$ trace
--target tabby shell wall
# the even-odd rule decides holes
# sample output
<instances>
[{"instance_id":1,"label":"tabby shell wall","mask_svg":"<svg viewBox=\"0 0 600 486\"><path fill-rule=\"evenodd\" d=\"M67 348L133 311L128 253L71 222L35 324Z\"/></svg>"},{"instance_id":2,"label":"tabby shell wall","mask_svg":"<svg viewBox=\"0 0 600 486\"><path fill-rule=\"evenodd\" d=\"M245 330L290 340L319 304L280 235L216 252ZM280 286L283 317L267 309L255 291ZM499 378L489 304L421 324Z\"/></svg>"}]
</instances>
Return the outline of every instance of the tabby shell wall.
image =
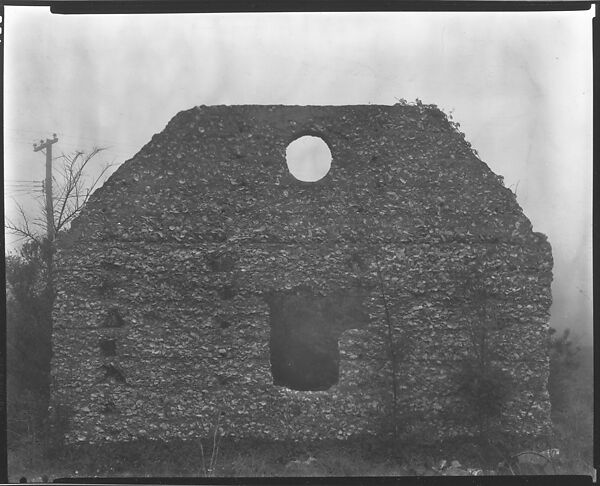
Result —
<instances>
[{"instance_id":1,"label":"tabby shell wall","mask_svg":"<svg viewBox=\"0 0 600 486\"><path fill-rule=\"evenodd\" d=\"M206 435L218 417L225 436L281 439L338 438L389 433L393 407L392 349L396 364L396 419L405 438L424 442L477 433L472 408L458 392L457 376L464 362L475 354L474 330L486 325L486 360L512 378L512 391L495 425L505 431L528 435L546 434L549 424L547 333L551 300L552 256L546 237L533 231L510 189L476 155L443 113L433 106L202 106L180 113L134 157L122 165L91 198L85 210L60 241L53 337L53 408L69 416L68 442L128 441L138 438L191 438ZM317 299L343 293L361 292L367 324L339 335L339 382L325 391L300 391L273 385L270 364L270 311L267 294L294 295L301 291ZM292 140L307 133L323 137L333 155L331 171L321 180L310 184L296 180L286 166L285 149Z\"/></svg>"}]
</instances>

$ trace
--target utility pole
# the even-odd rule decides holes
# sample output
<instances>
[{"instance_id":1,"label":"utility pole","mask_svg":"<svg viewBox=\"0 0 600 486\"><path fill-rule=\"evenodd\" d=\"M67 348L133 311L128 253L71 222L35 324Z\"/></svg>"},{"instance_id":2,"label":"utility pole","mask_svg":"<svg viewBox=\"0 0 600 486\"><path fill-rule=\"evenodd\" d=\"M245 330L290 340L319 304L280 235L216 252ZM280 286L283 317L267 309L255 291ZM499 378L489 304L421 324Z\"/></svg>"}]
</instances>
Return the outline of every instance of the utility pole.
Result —
<instances>
[{"instance_id":1,"label":"utility pole","mask_svg":"<svg viewBox=\"0 0 600 486\"><path fill-rule=\"evenodd\" d=\"M46 265L45 286L42 302L43 316L41 329L42 343L47 345L46 350L51 351L51 346L53 327L52 311L53 307L55 290L54 289L54 261L53 263L55 230L52 187L52 145L59 141L55 132L52 139L40 140L39 144L33 144L34 152L38 152L45 149L46 163L46 175L44 185L46 200L47 232L47 239L41 247L41 256ZM48 396L50 381L49 373L46 372L44 382L45 391L41 396ZM48 371L50 363L45 361ZM49 404L45 399L45 407Z\"/></svg>"},{"instance_id":2,"label":"utility pole","mask_svg":"<svg viewBox=\"0 0 600 486\"><path fill-rule=\"evenodd\" d=\"M46 283L46 295L50 302L52 302L54 290L53 281L53 265L54 239L55 235L54 228L54 217L52 191L52 145L58 141L56 134L53 134L53 139L40 140L39 144L33 144L34 152L37 152L46 149L46 176L45 181L46 203L47 227L47 241L42 253L47 268ZM49 318L51 324L51 315Z\"/></svg>"},{"instance_id":3,"label":"utility pole","mask_svg":"<svg viewBox=\"0 0 600 486\"><path fill-rule=\"evenodd\" d=\"M54 220L52 192L52 145L58 141L56 134L53 134L53 139L40 140L39 144L33 144L34 152L37 152L46 149L46 175L45 182L46 202L47 224L47 238L50 246L54 240Z\"/></svg>"}]
</instances>

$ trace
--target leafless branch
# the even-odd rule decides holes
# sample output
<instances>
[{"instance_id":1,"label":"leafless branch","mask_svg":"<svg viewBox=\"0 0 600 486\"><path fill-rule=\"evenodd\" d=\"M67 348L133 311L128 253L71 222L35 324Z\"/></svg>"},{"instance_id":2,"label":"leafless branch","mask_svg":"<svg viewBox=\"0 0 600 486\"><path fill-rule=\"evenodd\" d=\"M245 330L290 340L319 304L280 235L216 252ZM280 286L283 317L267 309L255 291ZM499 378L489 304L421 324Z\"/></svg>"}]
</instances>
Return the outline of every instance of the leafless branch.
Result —
<instances>
[{"instance_id":1,"label":"leafless branch","mask_svg":"<svg viewBox=\"0 0 600 486\"><path fill-rule=\"evenodd\" d=\"M100 152L105 149L96 147L90 153L86 155L82 152L77 152L73 157L65 156L65 161L62 167L63 182L60 186L60 196L57 200L59 204L54 217L55 232L58 232L65 228L75 217L77 217L87 202L93 191L105 175L111 165L105 165L97 176L88 185L84 179L84 172L90 161Z\"/></svg>"},{"instance_id":2,"label":"leafless branch","mask_svg":"<svg viewBox=\"0 0 600 486\"><path fill-rule=\"evenodd\" d=\"M40 235L31 228L28 217L27 217L22 205L18 203L13 198L20 216L20 223L15 223L8 219L6 220L5 227L9 232L19 237L19 240L24 239L40 242Z\"/></svg>"},{"instance_id":3,"label":"leafless branch","mask_svg":"<svg viewBox=\"0 0 600 486\"><path fill-rule=\"evenodd\" d=\"M99 174L90 181L85 179L85 171L94 157L105 148L95 147L87 154L79 150L72 155L63 154L55 159L63 159L56 169L53 177L54 197L53 195L52 221L55 234L63 230L79 215L93 192L102 181L112 164L106 164L101 170ZM40 243L43 234L47 231L47 208L42 200L36 217L27 216L22 206L15 201L20 217L20 223L8 220L5 225L7 231L25 240L34 240Z\"/></svg>"}]
</instances>

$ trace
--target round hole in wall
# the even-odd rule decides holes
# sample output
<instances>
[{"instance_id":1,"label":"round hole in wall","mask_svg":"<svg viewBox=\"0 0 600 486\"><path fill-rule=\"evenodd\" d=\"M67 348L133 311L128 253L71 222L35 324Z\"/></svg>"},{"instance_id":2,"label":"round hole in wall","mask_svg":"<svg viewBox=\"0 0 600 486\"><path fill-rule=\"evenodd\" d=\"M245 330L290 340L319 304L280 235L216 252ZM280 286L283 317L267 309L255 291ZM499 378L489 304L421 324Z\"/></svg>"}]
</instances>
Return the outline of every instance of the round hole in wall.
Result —
<instances>
[{"instance_id":1,"label":"round hole in wall","mask_svg":"<svg viewBox=\"0 0 600 486\"><path fill-rule=\"evenodd\" d=\"M289 171L296 179L306 182L315 182L325 177L331 168L332 156L328 145L322 138L315 136L307 135L296 139L289 144L286 150L286 160Z\"/></svg>"}]
</instances>

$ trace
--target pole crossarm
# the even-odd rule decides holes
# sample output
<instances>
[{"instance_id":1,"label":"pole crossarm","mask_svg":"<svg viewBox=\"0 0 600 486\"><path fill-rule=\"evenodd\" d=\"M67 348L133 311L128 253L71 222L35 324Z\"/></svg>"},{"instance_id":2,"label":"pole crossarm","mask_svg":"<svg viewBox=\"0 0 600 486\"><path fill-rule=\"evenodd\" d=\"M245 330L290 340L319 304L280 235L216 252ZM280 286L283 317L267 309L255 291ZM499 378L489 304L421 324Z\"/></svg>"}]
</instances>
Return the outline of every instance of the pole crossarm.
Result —
<instances>
[{"instance_id":1,"label":"pole crossarm","mask_svg":"<svg viewBox=\"0 0 600 486\"><path fill-rule=\"evenodd\" d=\"M39 144L34 143L33 145L34 149L34 153L44 149L49 147L53 144L59 141L56 134L53 134L53 138L52 139L40 140Z\"/></svg>"}]
</instances>

